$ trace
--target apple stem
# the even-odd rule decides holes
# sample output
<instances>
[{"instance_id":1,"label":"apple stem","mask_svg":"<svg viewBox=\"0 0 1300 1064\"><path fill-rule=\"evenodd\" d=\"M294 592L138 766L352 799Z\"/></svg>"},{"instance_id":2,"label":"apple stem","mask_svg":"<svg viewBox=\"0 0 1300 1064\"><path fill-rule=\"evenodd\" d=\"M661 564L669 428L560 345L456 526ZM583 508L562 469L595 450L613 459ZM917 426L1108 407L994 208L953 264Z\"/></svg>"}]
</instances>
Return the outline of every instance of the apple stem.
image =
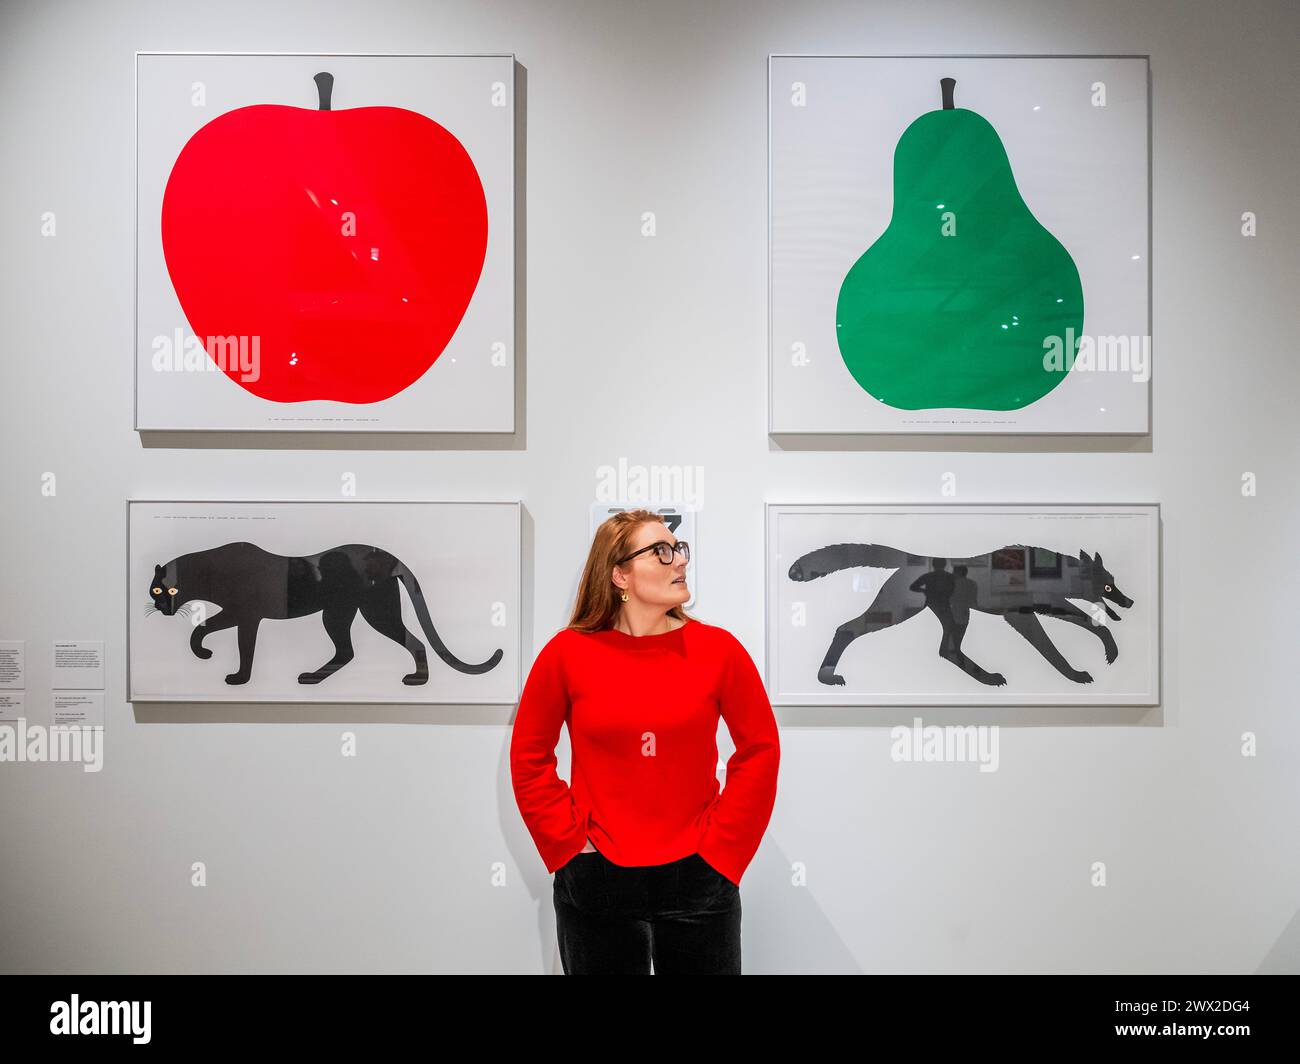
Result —
<instances>
[{"instance_id":1,"label":"apple stem","mask_svg":"<svg viewBox=\"0 0 1300 1064\"><path fill-rule=\"evenodd\" d=\"M953 91L956 83L954 78L947 77L942 79L941 78L942 102L943 109L954 109L954 100Z\"/></svg>"},{"instance_id":2,"label":"apple stem","mask_svg":"<svg viewBox=\"0 0 1300 1064\"><path fill-rule=\"evenodd\" d=\"M319 103L319 109L326 111L331 110L331 97L333 82L333 74L326 72L320 72L313 77L318 89Z\"/></svg>"}]
</instances>

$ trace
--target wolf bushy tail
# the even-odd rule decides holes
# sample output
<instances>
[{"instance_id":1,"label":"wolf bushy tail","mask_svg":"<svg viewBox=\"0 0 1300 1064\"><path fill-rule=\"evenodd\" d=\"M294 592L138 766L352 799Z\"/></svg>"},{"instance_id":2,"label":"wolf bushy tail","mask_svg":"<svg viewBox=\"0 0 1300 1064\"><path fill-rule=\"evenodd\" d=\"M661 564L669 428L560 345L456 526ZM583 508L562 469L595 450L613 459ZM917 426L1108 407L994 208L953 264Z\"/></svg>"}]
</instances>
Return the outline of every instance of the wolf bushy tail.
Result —
<instances>
[{"instance_id":1,"label":"wolf bushy tail","mask_svg":"<svg viewBox=\"0 0 1300 1064\"><path fill-rule=\"evenodd\" d=\"M404 585L410 598L423 631L433 650L446 664L460 672L468 674L482 674L494 668L503 657L503 649L497 649L485 662L478 664L469 664L455 657L442 641L435 629L418 581L412 571L403 563L399 563L394 572Z\"/></svg>"},{"instance_id":2,"label":"wolf bushy tail","mask_svg":"<svg viewBox=\"0 0 1300 1064\"><path fill-rule=\"evenodd\" d=\"M797 559L790 567L789 576L792 580L803 581L815 579L839 570L861 567L898 568L907 564L908 553L889 546L873 544L847 543L830 545L810 552Z\"/></svg>"}]
</instances>

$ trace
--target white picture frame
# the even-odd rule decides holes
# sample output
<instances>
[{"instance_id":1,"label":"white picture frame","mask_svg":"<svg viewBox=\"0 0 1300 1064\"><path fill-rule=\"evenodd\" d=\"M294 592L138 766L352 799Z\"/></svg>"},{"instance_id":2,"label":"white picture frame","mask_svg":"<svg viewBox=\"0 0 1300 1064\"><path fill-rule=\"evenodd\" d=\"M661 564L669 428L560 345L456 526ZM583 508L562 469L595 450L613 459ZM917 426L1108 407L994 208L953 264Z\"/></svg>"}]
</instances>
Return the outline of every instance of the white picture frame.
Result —
<instances>
[{"instance_id":1,"label":"white picture frame","mask_svg":"<svg viewBox=\"0 0 1300 1064\"><path fill-rule=\"evenodd\" d=\"M516 165L515 62L513 54L475 55L141 51L135 57L135 227L134 428L140 432L514 433L516 387ZM214 152L235 158L226 177L197 178ZM293 137L275 135L266 104L288 115ZM411 192L426 181L410 173L438 175L425 201ZM333 137L314 115L332 110Z\"/></svg>"},{"instance_id":2,"label":"white picture frame","mask_svg":"<svg viewBox=\"0 0 1300 1064\"><path fill-rule=\"evenodd\" d=\"M1160 698L1160 512L1158 504L770 503L766 504L766 677L772 704L804 706L941 706L1158 705ZM944 592L951 604L961 602L960 663L951 657L948 624L924 587L913 591L914 579L934 568L934 558L947 561L941 569L960 577L970 595ZM1086 606L1092 595L1078 594L1095 578L1119 598L1101 597L1100 608ZM1052 663L1053 649L1074 672L1090 674L1091 682L1068 677ZM1106 631L1117 647L1114 663L1107 663ZM1048 645L1037 650L1035 627L1047 635ZM1001 550L1019 545L1042 552ZM1005 684L985 682L997 673ZM834 673L822 675L828 661Z\"/></svg>"},{"instance_id":3,"label":"white picture frame","mask_svg":"<svg viewBox=\"0 0 1300 1064\"><path fill-rule=\"evenodd\" d=\"M128 702L297 703L511 705L519 698L522 654L522 504L518 502L128 499L127 503ZM353 657L335 666L341 644L350 643ZM245 633L253 636L251 663L240 644ZM222 624L222 612L246 624ZM194 649L195 639L210 656L202 659ZM421 618L417 599L427 608L428 624ZM438 651L430 626L451 660Z\"/></svg>"},{"instance_id":4,"label":"white picture frame","mask_svg":"<svg viewBox=\"0 0 1300 1064\"><path fill-rule=\"evenodd\" d=\"M1145 56L874 56L771 54L768 67L768 430L770 434L1147 435L1151 424L1151 282L1149 57ZM955 271L948 249L995 246L1004 229L970 222L979 215L940 201L932 245L905 256L883 239L894 223L896 149L917 120L945 110L943 79L955 80L955 107L982 117L1000 139L1021 201L1037 221L1022 232L1049 232L1077 271L1077 286L1079 330L1056 313L1034 274L996 299L999 315L1012 297L1034 308L1023 336L1046 341L1056 333L1079 346L1069 367L1025 381L1018 369L1013 390L997 386L998 402L1022 404L1001 409L983 408L989 389L970 387L965 369L986 356L1022 322L1007 313L1005 335L992 320L985 331L965 310L996 287L976 256L969 271ZM938 328L963 354L954 368L952 351L930 366L919 340L929 323L941 320L930 304L955 310ZM960 155L953 166L935 164L925 192L946 188L963 203L970 199ZM891 269L864 273L842 305L851 271L880 248ZM896 312L912 298L929 309L921 321ZM912 281L907 262L928 264L924 282ZM925 375L937 366L947 386L936 389ZM1042 247L1040 234L1020 237L1024 246ZM1017 366L1028 366L1030 346L1019 349ZM864 294L880 302L868 315Z\"/></svg>"}]
</instances>

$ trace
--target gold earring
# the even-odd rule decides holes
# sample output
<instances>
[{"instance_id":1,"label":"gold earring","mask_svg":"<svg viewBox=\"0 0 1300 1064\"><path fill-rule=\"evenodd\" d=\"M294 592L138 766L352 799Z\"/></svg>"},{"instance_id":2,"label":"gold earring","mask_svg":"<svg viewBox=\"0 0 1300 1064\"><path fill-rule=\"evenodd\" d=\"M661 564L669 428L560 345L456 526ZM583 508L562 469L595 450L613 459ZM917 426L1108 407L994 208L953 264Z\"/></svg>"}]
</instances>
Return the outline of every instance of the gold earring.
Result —
<instances>
[{"instance_id":1,"label":"gold earring","mask_svg":"<svg viewBox=\"0 0 1300 1064\"><path fill-rule=\"evenodd\" d=\"M625 602L629 600L629 596L625 590L621 594L621 600Z\"/></svg>"}]
</instances>

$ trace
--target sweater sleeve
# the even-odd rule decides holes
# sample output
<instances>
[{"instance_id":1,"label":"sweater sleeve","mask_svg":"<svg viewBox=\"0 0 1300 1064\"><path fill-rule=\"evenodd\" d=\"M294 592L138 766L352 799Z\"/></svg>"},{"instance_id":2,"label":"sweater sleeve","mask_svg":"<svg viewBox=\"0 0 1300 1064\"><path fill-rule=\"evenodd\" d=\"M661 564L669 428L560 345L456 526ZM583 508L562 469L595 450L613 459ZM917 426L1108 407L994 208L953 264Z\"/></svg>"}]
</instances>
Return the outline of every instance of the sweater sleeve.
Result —
<instances>
[{"instance_id":1,"label":"sweater sleeve","mask_svg":"<svg viewBox=\"0 0 1300 1064\"><path fill-rule=\"evenodd\" d=\"M541 649L530 671L517 710L511 738L510 757L512 783L517 805L549 874L565 864L586 846L589 814L580 808L568 785L556 773L556 749L561 725L567 720L570 702L564 675L562 645L558 634Z\"/></svg>"},{"instance_id":2,"label":"sweater sleeve","mask_svg":"<svg viewBox=\"0 0 1300 1064\"><path fill-rule=\"evenodd\" d=\"M729 653L718 697L721 714L726 723L736 749L728 761L724 786L706 817L704 833L697 848L706 862L737 885L757 850L769 822L775 799L779 760L779 732L762 679L743 644L728 633Z\"/></svg>"}]
</instances>

